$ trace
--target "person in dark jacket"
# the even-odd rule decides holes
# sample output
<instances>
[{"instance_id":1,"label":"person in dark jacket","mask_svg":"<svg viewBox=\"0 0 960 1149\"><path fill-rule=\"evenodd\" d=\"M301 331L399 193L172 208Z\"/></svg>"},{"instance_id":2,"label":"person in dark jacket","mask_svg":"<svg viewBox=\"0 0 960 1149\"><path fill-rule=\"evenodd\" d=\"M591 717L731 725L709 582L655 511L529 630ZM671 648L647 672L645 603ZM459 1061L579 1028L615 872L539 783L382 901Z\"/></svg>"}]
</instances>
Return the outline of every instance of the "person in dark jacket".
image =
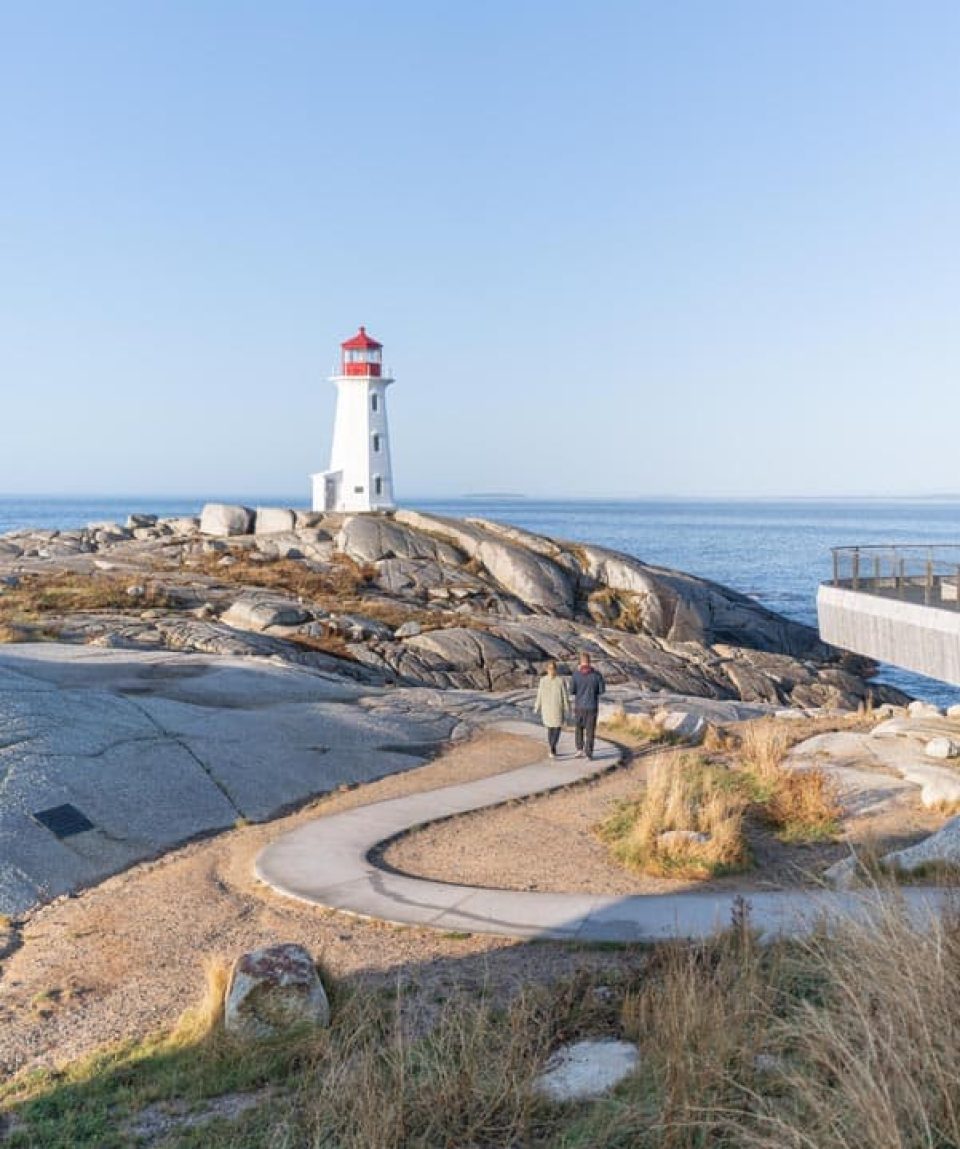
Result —
<instances>
[{"instance_id":1,"label":"person in dark jacket","mask_svg":"<svg viewBox=\"0 0 960 1149\"><path fill-rule=\"evenodd\" d=\"M575 743L578 757L593 758L595 732L599 706L599 697L605 692L605 683L601 674L591 666L590 657L586 652L580 654L580 662L572 677L573 706L575 719Z\"/></svg>"}]
</instances>

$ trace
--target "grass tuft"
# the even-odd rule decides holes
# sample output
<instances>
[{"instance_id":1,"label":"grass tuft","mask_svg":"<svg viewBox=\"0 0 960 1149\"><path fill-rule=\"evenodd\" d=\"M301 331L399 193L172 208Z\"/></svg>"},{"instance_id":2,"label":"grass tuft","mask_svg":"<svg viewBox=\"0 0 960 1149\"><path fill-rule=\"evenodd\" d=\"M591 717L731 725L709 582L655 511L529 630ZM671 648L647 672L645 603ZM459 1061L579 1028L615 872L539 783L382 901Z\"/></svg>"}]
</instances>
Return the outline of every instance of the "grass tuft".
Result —
<instances>
[{"instance_id":1,"label":"grass tuft","mask_svg":"<svg viewBox=\"0 0 960 1149\"><path fill-rule=\"evenodd\" d=\"M672 745L682 742L682 738L663 728L662 722L663 714L628 713L623 706L618 706L604 722L603 726L605 730L614 734L625 735L629 739L643 745Z\"/></svg>"},{"instance_id":2,"label":"grass tuft","mask_svg":"<svg viewBox=\"0 0 960 1149\"><path fill-rule=\"evenodd\" d=\"M738 764L749 778L758 813L775 828L782 840L795 843L829 840L839 832L843 811L836 782L820 767L787 769L783 764L791 746L805 734L773 719L760 719L743 725L739 733Z\"/></svg>"},{"instance_id":3,"label":"grass tuft","mask_svg":"<svg viewBox=\"0 0 960 1149\"><path fill-rule=\"evenodd\" d=\"M743 868L749 860L743 829L743 816L748 801L727 769L707 763L695 756L674 757L663 755L652 760L648 768L646 789L638 801L623 804L598 829L599 836L610 845L616 857L630 868L649 875L702 878ZM704 840L682 835L699 835Z\"/></svg>"}]
</instances>

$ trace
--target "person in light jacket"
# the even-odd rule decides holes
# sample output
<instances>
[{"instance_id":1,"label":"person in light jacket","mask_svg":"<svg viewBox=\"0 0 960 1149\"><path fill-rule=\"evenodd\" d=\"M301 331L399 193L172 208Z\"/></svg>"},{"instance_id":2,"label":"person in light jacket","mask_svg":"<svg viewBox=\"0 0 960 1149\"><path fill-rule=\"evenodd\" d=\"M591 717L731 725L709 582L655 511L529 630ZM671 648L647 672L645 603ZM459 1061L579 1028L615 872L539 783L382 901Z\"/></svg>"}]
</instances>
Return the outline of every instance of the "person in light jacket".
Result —
<instances>
[{"instance_id":1,"label":"person in light jacket","mask_svg":"<svg viewBox=\"0 0 960 1149\"><path fill-rule=\"evenodd\" d=\"M550 758L556 759L558 742L562 726L570 709L570 703L566 685L563 679L558 675L556 661L547 662L546 672L540 679L534 708L535 712L540 714L542 722L546 730Z\"/></svg>"}]
</instances>

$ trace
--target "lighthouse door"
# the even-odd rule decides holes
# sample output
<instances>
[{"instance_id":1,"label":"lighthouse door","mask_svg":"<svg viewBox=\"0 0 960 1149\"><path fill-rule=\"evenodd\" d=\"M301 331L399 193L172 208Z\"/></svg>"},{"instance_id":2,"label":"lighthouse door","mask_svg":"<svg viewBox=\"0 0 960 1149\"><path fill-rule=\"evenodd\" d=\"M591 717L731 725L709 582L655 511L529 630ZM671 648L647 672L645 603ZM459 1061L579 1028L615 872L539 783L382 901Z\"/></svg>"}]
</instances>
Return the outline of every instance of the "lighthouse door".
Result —
<instances>
[{"instance_id":1,"label":"lighthouse door","mask_svg":"<svg viewBox=\"0 0 960 1149\"><path fill-rule=\"evenodd\" d=\"M324 510L329 511L336 510L338 501L339 489L338 475L330 475L325 478L324 489Z\"/></svg>"}]
</instances>

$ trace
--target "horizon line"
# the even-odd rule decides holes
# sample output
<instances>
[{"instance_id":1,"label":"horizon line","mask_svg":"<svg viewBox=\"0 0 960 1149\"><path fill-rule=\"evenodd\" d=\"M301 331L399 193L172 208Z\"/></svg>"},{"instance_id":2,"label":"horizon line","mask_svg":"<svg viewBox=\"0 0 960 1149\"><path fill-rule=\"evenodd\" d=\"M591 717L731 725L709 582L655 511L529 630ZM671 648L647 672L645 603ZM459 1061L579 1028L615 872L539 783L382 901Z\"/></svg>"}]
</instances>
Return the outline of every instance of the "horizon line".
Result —
<instances>
[{"instance_id":1,"label":"horizon line","mask_svg":"<svg viewBox=\"0 0 960 1149\"><path fill-rule=\"evenodd\" d=\"M542 495L517 492L461 492L453 494L425 493L421 492L397 501L398 509L420 501L433 502L495 502L499 501L520 503L611 502L633 503L666 501L731 502L844 502L865 501L960 502L960 492L893 492L870 494L852 492L810 495L781 493L767 494L668 493L632 494L560 494ZM63 502L145 500L188 502L253 502L261 506L276 505L299 507L310 499L291 499L288 494L272 492L255 496L233 492L211 492L196 494L149 491L116 493L96 492L51 493L47 492L0 492L0 501L40 501Z\"/></svg>"}]
</instances>

